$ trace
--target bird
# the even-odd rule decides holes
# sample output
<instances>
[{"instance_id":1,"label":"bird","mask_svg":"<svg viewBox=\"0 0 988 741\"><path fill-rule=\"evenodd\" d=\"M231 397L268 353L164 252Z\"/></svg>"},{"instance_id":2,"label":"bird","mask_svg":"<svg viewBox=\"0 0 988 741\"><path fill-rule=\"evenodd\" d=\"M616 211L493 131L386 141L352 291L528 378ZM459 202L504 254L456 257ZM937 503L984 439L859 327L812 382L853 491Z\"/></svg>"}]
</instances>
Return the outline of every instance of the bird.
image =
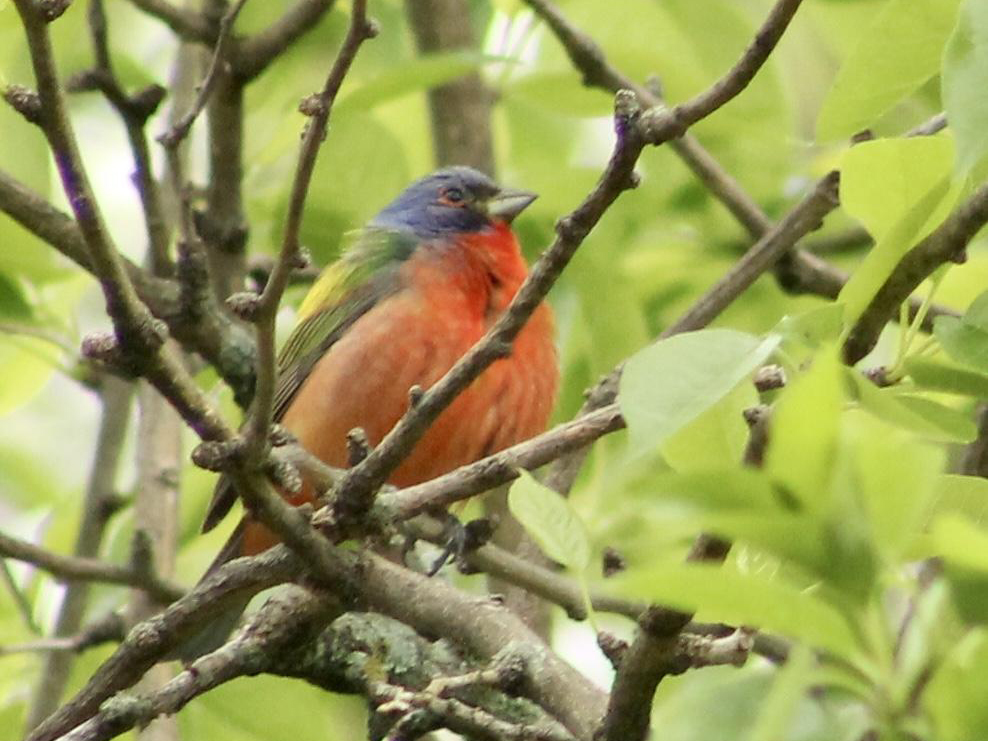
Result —
<instances>
[{"instance_id":1,"label":"bird","mask_svg":"<svg viewBox=\"0 0 988 741\"><path fill-rule=\"evenodd\" d=\"M352 234L338 259L325 268L300 305L295 326L279 354L273 416L307 450L330 466L347 467L347 432L362 428L372 446L380 441L409 408L411 387L430 388L478 341L506 309L529 272L511 225L513 220L537 198L534 193L499 186L493 179L473 168L452 165L413 182L362 229ZM421 483L534 436L547 428L559 380L551 307L542 302L519 333L508 356L495 361L443 411L387 481L399 488ZM258 554L278 543L278 537L247 512L205 575L235 557ZM227 515L238 497L228 477L220 477L203 524L203 531L210 531ZM304 480L300 492L285 498L296 507L315 498L313 483ZM242 606L222 630L224 640L242 611ZM214 636L204 644L219 646Z\"/></svg>"}]
</instances>

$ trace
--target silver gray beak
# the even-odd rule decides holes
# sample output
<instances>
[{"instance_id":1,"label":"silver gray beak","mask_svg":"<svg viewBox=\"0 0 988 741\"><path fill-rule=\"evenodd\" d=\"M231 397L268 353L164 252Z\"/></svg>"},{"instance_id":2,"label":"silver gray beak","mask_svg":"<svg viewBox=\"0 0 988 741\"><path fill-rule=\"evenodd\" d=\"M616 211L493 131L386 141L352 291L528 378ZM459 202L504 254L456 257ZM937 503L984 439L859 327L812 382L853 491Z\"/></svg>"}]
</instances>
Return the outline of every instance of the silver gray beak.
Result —
<instances>
[{"instance_id":1,"label":"silver gray beak","mask_svg":"<svg viewBox=\"0 0 988 741\"><path fill-rule=\"evenodd\" d=\"M528 191L512 189L503 189L498 193L490 198L487 205L487 212L492 217L510 223L537 198L537 194Z\"/></svg>"}]
</instances>

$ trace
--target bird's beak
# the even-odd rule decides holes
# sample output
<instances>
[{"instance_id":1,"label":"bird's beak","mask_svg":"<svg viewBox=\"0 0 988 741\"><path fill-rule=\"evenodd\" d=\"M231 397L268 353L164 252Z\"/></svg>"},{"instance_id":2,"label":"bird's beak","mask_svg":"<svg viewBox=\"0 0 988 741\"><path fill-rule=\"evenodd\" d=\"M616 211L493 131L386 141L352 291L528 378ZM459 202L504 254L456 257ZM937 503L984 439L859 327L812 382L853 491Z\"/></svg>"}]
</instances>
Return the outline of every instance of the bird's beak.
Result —
<instances>
[{"instance_id":1,"label":"bird's beak","mask_svg":"<svg viewBox=\"0 0 988 741\"><path fill-rule=\"evenodd\" d=\"M490 198L487 204L487 211L490 217L502 220L507 223L511 223L514 219L537 198L537 194L527 191L511 189L502 189L500 192Z\"/></svg>"}]
</instances>

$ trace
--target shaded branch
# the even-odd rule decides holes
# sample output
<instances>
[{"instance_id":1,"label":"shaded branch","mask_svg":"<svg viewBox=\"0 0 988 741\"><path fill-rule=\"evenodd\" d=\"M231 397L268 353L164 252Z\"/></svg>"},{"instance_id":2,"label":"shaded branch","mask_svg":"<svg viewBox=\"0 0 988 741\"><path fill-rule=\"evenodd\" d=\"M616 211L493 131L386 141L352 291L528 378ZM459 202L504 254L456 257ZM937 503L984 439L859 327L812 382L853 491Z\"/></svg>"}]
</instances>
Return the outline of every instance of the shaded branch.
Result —
<instances>
[{"instance_id":1,"label":"shaded branch","mask_svg":"<svg viewBox=\"0 0 988 741\"><path fill-rule=\"evenodd\" d=\"M115 484L132 404L133 387L131 383L105 376L100 387L101 415L72 558L67 561L55 561L54 565L79 566L79 560L94 566L109 566L96 560L109 518L114 511ZM53 653L45 658L39 682L34 689L25 728L30 730L56 709L64 693L74 661L72 655ZM55 620L53 635L55 640L73 640L79 632L89 601L88 579L76 579L69 581ZM124 569L132 585L143 580L143 574L137 574L132 567ZM23 553L42 557L55 556L49 552L32 546ZM35 560L33 564L50 571L51 562L43 564ZM142 587L162 587L168 585L155 581ZM169 596L172 600L182 593L177 588ZM0 550L3 550L4 536L0 533ZM13 545L29 546L18 542Z\"/></svg>"},{"instance_id":2,"label":"shaded branch","mask_svg":"<svg viewBox=\"0 0 988 741\"><path fill-rule=\"evenodd\" d=\"M966 258L966 247L988 221L988 184L982 184L967 201L958 208L938 227L908 252L899 262L865 309L847 338L843 350L845 362L853 364L865 356L874 346L883 327L896 313L899 307L921 283L943 264L950 262L964 262Z\"/></svg>"},{"instance_id":3,"label":"shaded branch","mask_svg":"<svg viewBox=\"0 0 988 741\"><path fill-rule=\"evenodd\" d=\"M119 691L131 686L169 650L191 635L202 622L220 613L231 603L275 585L297 577L300 570L299 561L284 548L277 548L251 559L238 559L227 564L161 613L134 627L111 657L98 668L78 694L28 735L28 741L51 741L62 736L95 714L102 703Z\"/></svg>"},{"instance_id":4,"label":"shaded branch","mask_svg":"<svg viewBox=\"0 0 988 741\"><path fill-rule=\"evenodd\" d=\"M349 29L321 91L303 102L302 110L311 116L304 133L289 202L280 254L262 293L241 315L255 323L257 351L257 382L253 411L247 424L246 441L248 454L260 457L267 452L277 374L275 327L277 309L292 272L300 257L300 232L305 203L319 150L325 137L333 104L345 78L363 42L376 36L377 25L367 19L367 0L354 0Z\"/></svg>"},{"instance_id":5,"label":"shaded branch","mask_svg":"<svg viewBox=\"0 0 988 741\"><path fill-rule=\"evenodd\" d=\"M238 40L232 62L234 76L243 84L248 82L261 73L291 45L314 27L323 16L335 6L335 0L299 0L287 10L279 19L263 30L252 36Z\"/></svg>"},{"instance_id":6,"label":"shaded branch","mask_svg":"<svg viewBox=\"0 0 988 741\"><path fill-rule=\"evenodd\" d=\"M185 40L206 43L211 43L217 35L217 30L204 14L177 5L167 0L129 0L133 5L169 26L177 35Z\"/></svg>"}]
</instances>

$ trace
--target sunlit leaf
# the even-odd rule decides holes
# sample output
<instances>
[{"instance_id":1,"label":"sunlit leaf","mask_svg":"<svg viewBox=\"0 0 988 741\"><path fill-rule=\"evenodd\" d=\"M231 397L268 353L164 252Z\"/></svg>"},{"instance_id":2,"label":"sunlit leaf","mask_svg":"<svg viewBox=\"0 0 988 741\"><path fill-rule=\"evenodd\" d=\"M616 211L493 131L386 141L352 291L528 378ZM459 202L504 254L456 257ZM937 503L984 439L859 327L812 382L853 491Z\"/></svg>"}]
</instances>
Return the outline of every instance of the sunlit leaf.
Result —
<instances>
[{"instance_id":1,"label":"sunlit leaf","mask_svg":"<svg viewBox=\"0 0 988 741\"><path fill-rule=\"evenodd\" d=\"M518 519L547 555L554 560L577 571L581 571L589 565L591 554L586 526L571 506L568 500L539 482L526 471L522 470L520 478L512 484L508 498L509 507L513 515Z\"/></svg>"},{"instance_id":2,"label":"sunlit leaf","mask_svg":"<svg viewBox=\"0 0 988 741\"><path fill-rule=\"evenodd\" d=\"M842 615L826 602L810 592L795 589L781 580L734 572L714 565L689 564L652 568L637 566L615 578L621 592L682 610L699 611L707 618L735 624L751 625L807 641L811 644L848 657L855 651L855 637Z\"/></svg>"},{"instance_id":3,"label":"sunlit leaf","mask_svg":"<svg viewBox=\"0 0 988 741\"><path fill-rule=\"evenodd\" d=\"M944 105L951 128L957 139L957 166L963 172L968 171L982 159L988 150L988 100L983 92L988 88L988 5L981 0L966 0L960 9L956 25L944 52L941 87Z\"/></svg>"},{"instance_id":4,"label":"sunlit leaf","mask_svg":"<svg viewBox=\"0 0 988 741\"><path fill-rule=\"evenodd\" d=\"M847 137L872 125L880 116L939 72L942 52L953 27L959 0L890 0L875 17L869 27L861 28L858 42L841 67L821 110L817 126L818 138L826 140Z\"/></svg>"},{"instance_id":5,"label":"sunlit leaf","mask_svg":"<svg viewBox=\"0 0 988 741\"><path fill-rule=\"evenodd\" d=\"M643 450L658 445L719 401L766 359L778 344L779 338L774 336L764 339L730 330L711 329L677 335L649 346L629 359L623 371L618 399L636 448Z\"/></svg>"}]
</instances>

